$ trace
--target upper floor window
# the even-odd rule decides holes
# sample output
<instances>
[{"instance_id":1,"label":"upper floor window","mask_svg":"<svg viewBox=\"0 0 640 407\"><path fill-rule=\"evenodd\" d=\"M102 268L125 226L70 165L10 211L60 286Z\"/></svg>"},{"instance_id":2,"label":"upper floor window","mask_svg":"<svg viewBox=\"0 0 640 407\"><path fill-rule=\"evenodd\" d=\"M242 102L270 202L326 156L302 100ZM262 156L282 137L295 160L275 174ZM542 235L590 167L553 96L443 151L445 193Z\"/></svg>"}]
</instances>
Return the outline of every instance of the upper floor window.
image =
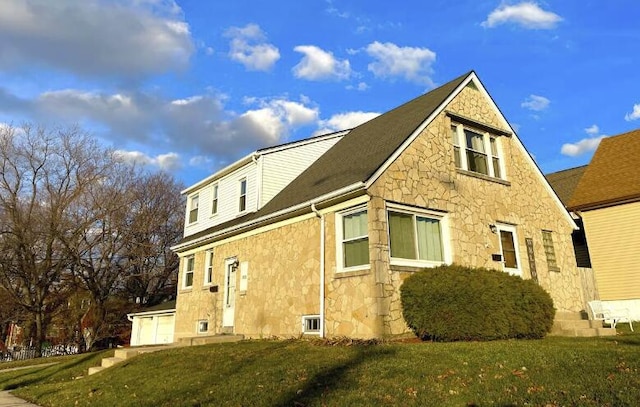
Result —
<instances>
[{"instance_id":1,"label":"upper floor window","mask_svg":"<svg viewBox=\"0 0 640 407\"><path fill-rule=\"evenodd\" d=\"M212 284L213 280L213 253L214 255L213 248L209 250L205 251L205 261L204 284L208 285Z\"/></svg>"},{"instance_id":2,"label":"upper floor window","mask_svg":"<svg viewBox=\"0 0 640 407\"><path fill-rule=\"evenodd\" d=\"M410 211L393 207L388 211L390 255L393 263L403 263L426 262L443 263L445 259L445 252L442 228L442 215Z\"/></svg>"},{"instance_id":3,"label":"upper floor window","mask_svg":"<svg viewBox=\"0 0 640 407\"><path fill-rule=\"evenodd\" d=\"M183 288L189 288L193 286L194 275L195 261L195 257L192 255L185 258L183 278Z\"/></svg>"},{"instance_id":4,"label":"upper floor window","mask_svg":"<svg viewBox=\"0 0 640 407\"><path fill-rule=\"evenodd\" d=\"M240 188L239 207L239 211L242 212L246 210L246 202L247 184L247 180L243 178L240 182Z\"/></svg>"},{"instance_id":5,"label":"upper floor window","mask_svg":"<svg viewBox=\"0 0 640 407\"><path fill-rule=\"evenodd\" d=\"M496 137L488 133L469 129L460 124L453 124L451 127L452 142L454 147L454 159L456 167L465 170L497 178L502 178L501 161L497 136Z\"/></svg>"},{"instance_id":6,"label":"upper floor window","mask_svg":"<svg viewBox=\"0 0 640 407\"><path fill-rule=\"evenodd\" d=\"M214 215L218 213L218 184L214 184L212 187L212 207L211 214Z\"/></svg>"},{"instance_id":7,"label":"upper floor window","mask_svg":"<svg viewBox=\"0 0 640 407\"><path fill-rule=\"evenodd\" d=\"M357 209L338 214L336 222L337 227L338 247L338 264L340 269L354 268L360 266L364 267L369 265L368 217L366 208L357 208Z\"/></svg>"},{"instance_id":8,"label":"upper floor window","mask_svg":"<svg viewBox=\"0 0 640 407\"><path fill-rule=\"evenodd\" d=\"M550 271L559 271L554 246L552 232L544 230L542 232L543 244L548 267Z\"/></svg>"},{"instance_id":9,"label":"upper floor window","mask_svg":"<svg viewBox=\"0 0 640 407\"><path fill-rule=\"evenodd\" d=\"M189 198L189 223L193 223L197 221L198 219L199 197L198 193L194 195Z\"/></svg>"}]
</instances>

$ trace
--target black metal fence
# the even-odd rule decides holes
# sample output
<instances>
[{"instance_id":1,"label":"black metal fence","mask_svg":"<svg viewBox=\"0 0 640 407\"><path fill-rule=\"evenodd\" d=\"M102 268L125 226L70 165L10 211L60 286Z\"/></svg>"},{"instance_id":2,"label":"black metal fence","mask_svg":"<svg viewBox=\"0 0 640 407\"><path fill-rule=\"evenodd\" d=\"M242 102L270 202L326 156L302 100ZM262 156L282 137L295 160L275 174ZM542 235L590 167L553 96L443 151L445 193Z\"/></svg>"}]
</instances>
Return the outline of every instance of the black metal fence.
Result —
<instances>
[{"instance_id":1,"label":"black metal fence","mask_svg":"<svg viewBox=\"0 0 640 407\"><path fill-rule=\"evenodd\" d=\"M31 359L36 357L36 347L20 346L15 347L15 348L0 352L0 362L14 361ZM62 345L42 346L41 357L50 357L55 356L70 355L79 353L79 346L76 344L69 344L65 345L61 344Z\"/></svg>"}]
</instances>

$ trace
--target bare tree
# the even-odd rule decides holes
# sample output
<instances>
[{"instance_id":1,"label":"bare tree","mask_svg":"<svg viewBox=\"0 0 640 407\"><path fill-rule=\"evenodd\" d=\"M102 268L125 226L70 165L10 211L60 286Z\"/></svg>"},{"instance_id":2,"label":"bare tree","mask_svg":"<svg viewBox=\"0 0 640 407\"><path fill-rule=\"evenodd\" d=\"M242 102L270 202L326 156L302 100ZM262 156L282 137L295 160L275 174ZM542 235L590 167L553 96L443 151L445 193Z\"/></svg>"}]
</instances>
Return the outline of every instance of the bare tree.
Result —
<instances>
[{"instance_id":1,"label":"bare tree","mask_svg":"<svg viewBox=\"0 0 640 407\"><path fill-rule=\"evenodd\" d=\"M73 259L68 257L65 242L83 233L88 226L82 219L89 220L85 215L86 207L82 204L91 187L103 181L111 162L110 155L85 133L75 127L52 131L44 128L26 125L19 128L8 126L0 127L0 240L0 283L17 303L30 314L33 325L32 339L38 352L46 334L48 318L62 302L60 298L64 275L72 268Z\"/></svg>"}]
</instances>

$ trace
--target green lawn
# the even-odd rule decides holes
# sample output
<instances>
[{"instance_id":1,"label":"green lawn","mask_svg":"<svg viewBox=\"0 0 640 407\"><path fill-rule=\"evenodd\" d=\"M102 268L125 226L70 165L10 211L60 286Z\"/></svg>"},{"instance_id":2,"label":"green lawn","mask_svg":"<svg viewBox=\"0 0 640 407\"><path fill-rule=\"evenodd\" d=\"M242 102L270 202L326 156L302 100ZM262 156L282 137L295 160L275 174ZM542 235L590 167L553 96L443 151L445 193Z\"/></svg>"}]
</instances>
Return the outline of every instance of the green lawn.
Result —
<instances>
[{"instance_id":1,"label":"green lawn","mask_svg":"<svg viewBox=\"0 0 640 407\"><path fill-rule=\"evenodd\" d=\"M0 373L0 388L13 389L15 394L45 406L361 406L448 406L523 405L546 406L640 406L640 335L627 332L614 338L551 338L533 341L505 341L466 343L393 343L364 346L320 346L304 341L252 341L174 349L139 356L98 374L73 380L109 353L83 355L61 358L61 363L49 367ZM2 363L0 369L12 366Z\"/></svg>"}]
</instances>

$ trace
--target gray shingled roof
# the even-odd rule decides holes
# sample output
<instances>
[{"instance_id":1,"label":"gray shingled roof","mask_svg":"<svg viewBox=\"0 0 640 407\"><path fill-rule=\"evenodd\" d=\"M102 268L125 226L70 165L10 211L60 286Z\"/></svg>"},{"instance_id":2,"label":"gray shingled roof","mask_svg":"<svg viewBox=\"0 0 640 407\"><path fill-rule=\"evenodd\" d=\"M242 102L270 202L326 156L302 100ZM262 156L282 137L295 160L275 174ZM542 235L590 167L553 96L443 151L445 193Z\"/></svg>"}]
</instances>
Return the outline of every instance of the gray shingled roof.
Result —
<instances>
[{"instance_id":1,"label":"gray shingled roof","mask_svg":"<svg viewBox=\"0 0 640 407\"><path fill-rule=\"evenodd\" d=\"M578 167L564 170L553 173L546 174L545 176L552 187L564 205L567 206L575 190L587 167L586 165Z\"/></svg>"},{"instance_id":2,"label":"gray shingled roof","mask_svg":"<svg viewBox=\"0 0 640 407\"><path fill-rule=\"evenodd\" d=\"M280 192L259 211L216 226L184 238L179 244L185 243L224 229L266 216L322 196L359 182L366 182L420 125L435 111L472 72L471 71L431 91L377 117L353 129Z\"/></svg>"}]
</instances>

